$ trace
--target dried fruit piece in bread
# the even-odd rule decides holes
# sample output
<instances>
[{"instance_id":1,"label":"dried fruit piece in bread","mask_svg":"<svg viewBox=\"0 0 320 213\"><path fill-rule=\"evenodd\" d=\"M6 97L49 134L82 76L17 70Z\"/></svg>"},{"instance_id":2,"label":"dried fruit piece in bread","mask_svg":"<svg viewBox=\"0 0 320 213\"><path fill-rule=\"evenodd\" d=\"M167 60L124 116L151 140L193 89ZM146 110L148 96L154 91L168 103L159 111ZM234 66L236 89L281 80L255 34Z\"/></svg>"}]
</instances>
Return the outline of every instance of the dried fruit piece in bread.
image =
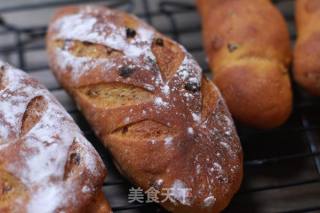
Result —
<instances>
[{"instance_id":1,"label":"dried fruit piece in bread","mask_svg":"<svg viewBox=\"0 0 320 213\"><path fill-rule=\"evenodd\" d=\"M88 210L84 211L88 206L92 206L99 194L106 174L104 165L98 154L90 143L86 140L73 120L47 89L23 72L0 61L0 169L0 213L41 212L45 213L58 212L74 213L79 212L93 212ZM101 204L103 199L98 200ZM107 212L112 212L109 208Z\"/></svg>"},{"instance_id":2,"label":"dried fruit piece in bread","mask_svg":"<svg viewBox=\"0 0 320 213\"><path fill-rule=\"evenodd\" d=\"M213 80L221 91L224 97L232 115L241 122L247 125L258 128L273 128L282 125L288 118L291 113L292 107L292 92L288 69L289 64L291 60L291 51L289 33L284 19L280 13L270 0L197 0L197 5L202 18L202 22L204 46L208 57L208 61L213 75Z\"/></svg>"},{"instance_id":3,"label":"dried fruit piece in bread","mask_svg":"<svg viewBox=\"0 0 320 213\"><path fill-rule=\"evenodd\" d=\"M119 11L97 6L86 7L67 7L58 11L50 24L47 39L47 46L51 68L61 83L74 98L79 107L103 143L111 152L120 171L135 184L147 191L151 187L159 191L159 202L170 211L187 213L202 212L218 212L225 208L238 189L242 179L242 151L232 119L219 92L213 84L203 76L201 69L189 53L180 45L156 31L151 27L134 16ZM166 199L169 192L170 196Z\"/></svg>"}]
</instances>

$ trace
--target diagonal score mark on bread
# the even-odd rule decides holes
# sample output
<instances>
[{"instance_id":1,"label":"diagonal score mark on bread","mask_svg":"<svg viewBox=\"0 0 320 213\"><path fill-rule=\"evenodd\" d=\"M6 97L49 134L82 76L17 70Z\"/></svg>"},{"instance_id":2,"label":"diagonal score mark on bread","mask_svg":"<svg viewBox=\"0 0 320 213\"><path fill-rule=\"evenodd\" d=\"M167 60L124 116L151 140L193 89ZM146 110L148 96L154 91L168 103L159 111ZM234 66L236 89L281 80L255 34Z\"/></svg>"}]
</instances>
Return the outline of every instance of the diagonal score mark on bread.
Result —
<instances>
[{"instance_id":1,"label":"diagonal score mark on bread","mask_svg":"<svg viewBox=\"0 0 320 213\"><path fill-rule=\"evenodd\" d=\"M153 53L156 58L159 68L162 74L164 79L170 79L174 75L181 64L185 56L184 52L173 42L165 38L162 38L159 34L159 37L154 39L153 43L151 48ZM72 54L77 57L89 57L95 59L113 59L122 57L123 55L122 51L111 48L107 46L96 43L87 42L87 41L82 42L78 40L56 40L54 45L62 49L67 50Z\"/></svg>"},{"instance_id":2,"label":"diagonal score mark on bread","mask_svg":"<svg viewBox=\"0 0 320 213\"><path fill-rule=\"evenodd\" d=\"M142 88L127 84L114 82L115 83L103 83L87 86L82 87L75 89L75 94L79 100L84 103L93 105L100 110L108 113L106 114L113 114L118 119L125 116L122 120L122 122L114 122L115 120L110 116L106 119L110 121L111 126L105 128L105 130L108 134L115 131L115 130L139 121L140 119L136 120L132 118L127 121L124 113L123 112L131 109L137 107L143 108L144 104L146 106L151 103L154 99L154 95L150 92Z\"/></svg>"},{"instance_id":3,"label":"diagonal score mark on bread","mask_svg":"<svg viewBox=\"0 0 320 213\"><path fill-rule=\"evenodd\" d=\"M28 104L25 112L22 118L21 132L21 136L26 134L29 130L31 130L34 125L39 122L43 114L47 108L47 103L43 96L38 96L34 98L28 103Z\"/></svg>"},{"instance_id":4,"label":"diagonal score mark on bread","mask_svg":"<svg viewBox=\"0 0 320 213\"><path fill-rule=\"evenodd\" d=\"M153 53L156 58L157 63L164 79L168 81L176 72L179 67L180 67L185 56L184 52L181 49L178 45L168 39L160 37L156 37L153 41L151 48Z\"/></svg>"},{"instance_id":5,"label":"diagonal score mark on bread","mask_svg":"<svg viewBox=\"0 0 320 213\"><path fill-rule=\"evenodd\" d=\"M75 138L72 144L69 149L67 163L66 161L64 175L64 180L65 180L71 177L75 177L79 175L81 175L82 171L85 167L85 165L83 165L83 158L79 145L77 145L77 139Z\"/></svg>"},{"instance_id":6,"label":"diagonal score mark on bread","mask_svg":"<svg viewBox=\"0 0 320 213\"><path fill-rule=\"evenodd\" d=\"M203 116L201 116L203 120L202 121L206 120L211 113L212 113L212 109L215 108L217 96L218 94L211 89L213 86L211 82L205 77L202 80L202 84L201 91L202 95L201 114Z\"/></svg>"},{"instance_id":7,"label":"diagonal score mark on bread","mask_svg":"<svg viewBox=\"0 0 320 213\"><path fill-rule=\"evenodd\" d=\"M123 55L123 53L122 52L112 48L100 44L88 42L82 42L78 40L55 40L55 45L60 48L65 50L69 50L72 54L78 57L90 57L96 59L102 59L113 58L118 57Z\"/></svg>"},{"instance_id":8,"label":"diagonal score mark on bread","mask_svg":"<svg viewBox=\"0 0 320 213\"><path fill-rule=\"evenodd\" d=\"M6 90L0 90L0 138L5 144L0 144L0 212L21 212L21 208L25 212L77 212L90 205L96 193L101 190L105 174L103 163L91 145L83 136L79 128L55 98L43 86L23 72L0 61L0 65L5 67L4 71L6 84ZM69 169L64 168L69 158L74 159L74 150L70 153L71 146L76 147L76 152L81 154L81 161L80 166L70 164ZM63 179L67 170L68 178ZM82 190L83 186L87 190Z\"/></svg>"},{"instance_id":9,"label":"diagonal score mark on bread","mask_svg":"<svg viewBox=\"0 0 320 213\"><path fill-rule=\"evenodd\" d=\"M110 140L114 137L123 140L129 140L127 139L135 140L138 144L140 140L141 141L150 140L154 140L154 142L158 141L163 140L169 135L175 136L174 135L176 134L176 130L160 123L155 121L149 120L143 120L138 122L129 124L121 127L113 131L110 135Z\"/></svg>"},{"instance_id":10,"label":"diagonal score mark on bread","mask_svg":"<svg viewBox=\"0 0 320 213\"><path fill-rule=\"evenodd\" d=\"M71 95L101 141L111 152L118 168L126 177L145 190L152 186L163 192L165 188L187 187L193 190L193 196L186 200L181 199L181 193L176 193L172 202L168 201L163 204L169 210L175 212L207 212L212 208L214 213L224 208L240 185L242 174L242 160L241 147L230 115L219 92L214 85L203 77L200 67L189 53L181 46L155 30L137 18L124 13L97 6L87 7L67 7L58 11L48 29L47 44L51 67L58 79ZM63 45L57 46L55 41L76 41L94 44L92 51L97 53L97 44L122 52L110 58L103 58L101 54L94 54L88 58L89 53L83 49L63 48Z\"/></svg>"},{"instance_id":11,"label":"diagonal score mark on bread","mask_svg":"<svg viewBox=\"0 0 320 213\"><path fill-rule=\"evenodd\" d=\"M149 92L141 88L132 86L133 85L128 85L121 83L102 83L100 84L93 85L82 87L77 89L77 94L81 96L82 98L86 99L98 107L109 109L128 106L135 105L150 101L153 99L153 95Z\"/></svg>"}]
</instances>

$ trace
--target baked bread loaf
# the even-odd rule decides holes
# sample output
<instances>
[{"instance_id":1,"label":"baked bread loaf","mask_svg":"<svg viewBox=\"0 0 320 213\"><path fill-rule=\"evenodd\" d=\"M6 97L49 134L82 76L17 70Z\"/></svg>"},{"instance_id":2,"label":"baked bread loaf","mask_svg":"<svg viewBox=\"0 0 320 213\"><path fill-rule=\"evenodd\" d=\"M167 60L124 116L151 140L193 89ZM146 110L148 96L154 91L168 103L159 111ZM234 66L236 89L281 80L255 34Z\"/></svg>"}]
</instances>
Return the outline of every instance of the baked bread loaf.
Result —
<instances>
[{"instance_id":1,"label":"baked bread loaf","mask_svg":"<svg viewBox=\"0 0 320 213\"><path fill-rule=\"evenodd\" d=\"M284 123L287 119L291 112L292 104L292 94L288 70L288 66L291 59L291 53L289 35L286 24L280 13L272 4L269 0L197 0L197 5L202 18L203 35L204 45L207 54L210 67L213 72L213 80L221 91L224 97L232 115L238 120L245 124L259 128L274 128Z\"/></svg>"},{"instance_id":2,"label":"baked bread loaf","mask_svg":"<svg viewBox=\"0 0 320 213\"><path fill-rule=\"evenodd\" d=\"M112 212L111 208L109 204L105 198L104 194L101 190L97 195L93 197L93 199L89 205L85 208L83 212L88 213L112 213Z\"/></svg>"},{"instance_id":3,"label":"baked bread loaf","mask_svg":"<svg viewBox=\"0 0 320 213\"><path fill-rule=\"evenodd\" d=\"M297 27L298 35L297 41L294 53L294 74L295 80L309 92L314 95L320 95L320 60L319 62L320 54L320 27L319 23L320 13L320 0L296 0L296 23Z\"/></svg>"},{"instance_id":4,"label":"baked bread loaf","mask_svg":"<svg viewBox=\"0 0 320 213\"><path fill-rule=\"evenodd\" d=\"M242 151L232 119L219 92L211 82L202 76L201 69L189 53L182 47L134 16L119 11L97 6L85 6L83 7L66 7L57 12L49 26L47 37L47 48L51 67L60 82L74 98L77 104L105 146L109 149L120 172L135 184L145 190L156 189L160 203L170 211L179 213L210 212L218 212L225 208L239 187L242 179Z\"/></svg>"},{"instance_id":5,"label":"baked bread loaf","mask_svg":"<svg viewBox=\"0 0 320 213\"><path fill-rule=\"evenodd\" d=\"M39 212L43 213L64 212L68 213L89 212L112 212L107 207L106 201L101 198L101 189L105 175L105 168L101 159L90 143L86 140L72 119L52 95L40 84L21 71L16 69L5 63L0 62L0 213L8 213ZM102 209L103 205L106 211L91 211L91 209Z\"/></svg>"}]
</instances>

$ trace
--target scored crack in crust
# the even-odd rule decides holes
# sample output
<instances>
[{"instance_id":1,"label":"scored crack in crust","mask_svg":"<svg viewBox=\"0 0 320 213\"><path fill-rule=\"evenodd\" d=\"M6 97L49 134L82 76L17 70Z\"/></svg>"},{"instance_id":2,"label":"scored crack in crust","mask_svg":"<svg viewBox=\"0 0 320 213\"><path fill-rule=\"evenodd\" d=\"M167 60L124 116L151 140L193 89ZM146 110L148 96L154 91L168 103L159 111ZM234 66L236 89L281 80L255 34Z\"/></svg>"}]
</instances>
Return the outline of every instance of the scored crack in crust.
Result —
<instances>
[{"instance_id":1,"label":"scored crack in crust","mask_svg":"<svg viewBox=\"0 0 320 213\"><path fill-rule=\"evenodd\" d=\"M50 66L60 82L74 98L77 104L105 146L109 149L120 172L138 186L147 191L151 186L162 192L166 189L171 189L171 199L161 204L172 212L218 212L225 208L239 188L242 178L242 149L232 119L219 92L212 82L203 77L201 69L189 53L181 46L167 37L157 32L151 27L134 16L100 6L83 6L81 7L66 7L58 11L50 24L47 36L47 48Z\"/></svg>"},{"instance_id":2,"label":"scored crack in crust","mask_svg":"<svg viewBox=\"0 0 320 213\"><path fill-rule=\"evenodd\" d=\"M62 212L70 213L79 212L93 212L88 208L97 209L107 206L106 201L100 198L101 189L105 175L105 168L101 159L90 143L84 137L72 119L52 95L41 85L23 72L0 61L0 178L0 212L4 213L43 212L41 213ZM110 209L100 212L111 212Z\"/></svg>"}]
</instances>

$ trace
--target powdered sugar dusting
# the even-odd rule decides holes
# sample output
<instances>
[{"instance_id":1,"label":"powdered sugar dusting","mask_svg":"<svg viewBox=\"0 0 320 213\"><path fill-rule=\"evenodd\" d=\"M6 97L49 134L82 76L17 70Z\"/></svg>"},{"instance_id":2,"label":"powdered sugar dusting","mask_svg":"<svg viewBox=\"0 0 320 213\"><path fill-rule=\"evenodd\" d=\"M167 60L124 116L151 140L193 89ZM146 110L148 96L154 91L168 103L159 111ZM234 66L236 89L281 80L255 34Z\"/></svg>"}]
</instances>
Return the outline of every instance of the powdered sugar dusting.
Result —
<instances>
[{"instance_id":1,"label":"powdered sugar dusting","mask_svg":"<svg viewBox=\"0 0 320 213\"><path fill-rule=\"evenodd\" d=\"M165 136L164 142L165 140L165 145L168 146L170 146L172 143L173 137L171 136L167 136L166 138Z\"/></svg>"},{"instance_id":2,"label":"powdered sugar dusting","mask_svg":"<svg viewBox=\"0 0 320 213\"><path fill-rule=\"evenodd\" d=\"M170 93L170 87L166 84L167 85L163 85L161 88L161 90L167 97Z\"/></svg>"},{"instance_id":3,"label":"powdered sugar dusting","mask_svg":"<svg viewBox=\"0 0 320 213\"><path fill-rule=\"evenodd\" d=\"M87 193L91 191L90 187L86 185L84 187L83 185L82 191L83 193Z\"/></svg>"},{"instance_id":4,"label":"powdered sugar dusting","mask_svg":"<svg viewBox=\"0 0 320 213\"><path fill-rule=\"evenodd\" d=\"M18 141L24 144L24 149L20 149L16 154L16 161L8 161L4 160L5 169L19 178L22 183L27 187L31 194L27 211L30 212L53 212L58 208L68 205L77 200L64 200L64 194L73 194L75 197L74 186L78 181L73 181L63 180L65 169L65 165L67 161L71 145L76 142L83 152L81 158L83 162L87 167L89 176L100 176L101 172L98 168L98 163L102 167L102 162L90 144L83 136L81 132L72 119L50 93L43 87L36 82L32 80L24 73L0 61L0 65L5 67L4 75L7 83L5 89L0 91L0 139L8 142L7 145L0 148L0 152L5 152ZM39 121L23 136L20 135L20 129L23 115L29 102L37 96L42 96L47 103L47 109L43 112Z\"/></svg>"},{"instance_id":5,"label":"powdered sugar dusting","mask_svg":"<svg viewBox=\"0 0 320 213\"><path fill-rule=\"evenodd\" d=\"M230 150L230 148L229 144L228 144L225 142L220 142L220 144L228 150Z\"/></svg>"},{"instance_id":6,"label":"powdered sugar dusting","mask_svg":"<svg viewBox=\"0 0 320 213\"><path fill-rule=\"evenodd\" d=\"M214 162L213 165L215 170L220 171L222 171L222 168L220 164L216 162Z\"/></svg>"},{"instance_id":7,"label":"powdered sugar dusting","mask_svg":"<svg viewBox=\"0 0 320 213\"><path fill-rule=\"evenodd\" d=\"M195 61L190 54L186 53L186 55L180 66L177 71L176 75L184 81L187 81L195 83L201 84L202 73L201 69L197 63Z\"/></svg>"},{"instance_id":8,"label":"powdered sugar dusting","mask_svg":"<svg viewBox=\"0 0 320 213\"><path fill-rule=\"evenodd\" d=\"M0 135L3 141L9 140L10 134L15 138L16 138L19 131L20 126L17 125L17 117L20 117L24 113L27 103L21 104L12 104L15 103L22 103L25 98L20 96L13 95L13 91L20 90L24 87L19 83L24 79L19 75L15 75L9 74L5 72L3 77L5 82L10 82L10 84L7 84L5 89L0 92L1 101L0 110L0 116L3 120L3 125L0 125ZM0 66L4 66L7 67L7 65L0 61ZM29 90L25 92L30 92ZM11 130L9 133L9 129ZM28 90L28 88L25 89Z\"/></svg>"},{"instance_id":9,"label":"powdered sugar dusting","mask_svg":"<svg viewBox=\"0 0 320 213\"><path fill-rule=\"evenodd\" d=\"M145 58L145 61L156 60L150 48L150 45L152 41L154 32L152 29L141 26L136 29L136 35L133 41L129 41L126 37L126 27L116 26L111 22L106 22L107 17L115 15L112 11L106 10L103 14L106 18L101 18L97 15L99 11L95 11L94 7L85 7L78 13L64 16L57 20L52 25L53 29L59 32L55 35L55 39L74 40L85 42L89 42L103 45L121 52L124 54L125 59L129 59L132 61L136 61L143 57ZM85 57L76 57L69 54L64 50L58 50L62 52L55 54L60 57L57 59L59 65L64 70L66 70L67 65L71 66L77 77L81 76L81 75L94 67L102 64L105 66L111 67L113 63L109 58L100 59L89 59Z\"/></svg>"},{"instance_id":10,"label":"powdered sugar dusting","mask_svg":"<svg viewBox=\"0 0 320 213\"><path fill-rule=\"evenodd\" d=\"M66 190L64 189L62 185L48 185L47 187L43 187L36 191L28 206L28 207L27 211L31 213L37 212L48 213L56 212L57 206L61 205L61 201L62 203L65 196L65 194Z\"/></svg>"},{"instance_id":11,"label":"powdered sugar dusting","mask_svg":"<svg viewBox=\"0 0 320 213\"><path fill-rule=\"evenodd\" d=\"M193 133L194 135L194 131L192 127L188 127L187 132L188 130L188 133L192 135Z\"/></svg>"},{"instance_id":12,"label":"powdered sugar dusting","mask_svg":"<svg viewBox=\"0 0 320 213\"><path fill-rule=\"evenodd\" d=\"M129 77L125 79L125 83L144 88L154 94L153 102L148 103L148 108L139 111L144 119L149 119L167 126L169 128L177 128L177 142L168 134L162 139L165 146L171 148L166 150L171 155L171 150L175 150L179 153L187 153L180 147L185 147L193 154L186 154L186 158L194 161L188 178L178 176L171 186L173 199L184 205L189 205L196 200L202 208L211 208L221 196L214 194L216 186L228 195L229 185L237 185L237 180L231 183L229 179L236 180L232 175L239 174L240 166L235 167L228 164L230 157L235 162L239 162L239 155L241 148L237 140L233 122L224 104L219 90L213 86L216 102L212 106L208 106L209 114L203 113L202 103L204 95L211 94L202 91L201 87L205 80L200 67L190 54L182 46L176 44L185 55L175 74L162 78L163 73L151 50L152 43L155 38L163 39L166 46L166 38L139 21L134 28L136 36L130 39L126 38L125 28L122 23L117 21L125 19L120 13L107 9L98 8L100 16L105 17L103 22L91 8L79 11L81 21L87 22L79 32L68 32L57 23L56 28L59 33L52 39L67 39L85 41L104 45L119 51L123 54L118 59L117 64L121 65L129 59L136 68L139 64L137 71L141 77L137 79ZM72 76L83 76L96 65L102 63L113 63L107 59L84 62L84 58L76 57L65 65L82 71L73 71ZM138 116L135 111L130 113L130 119L124 118L126 124L134 123ZM192 187L193 199L185 199L188 194L187 187ZM56 22L69 22L73 19L68 15ZM148 140L148 146L158 146L158 140ZM174 177L174 169L169 167L165 171ZM112 68L108 67L103 74L107 76ZM185 167L185 162L176 162L180 166ZM72 65L73 60L78 60L78 64ZM81 32L89 30L89 33L85 35ZM96 19L95 23L90 19Z\"/></svg>"},{"instance_id":13,"label":"powdered sugar dusting","mask_svg":"<svg viewBox=\"0 0 320 213\"><path fill-rule=\"evenodd\" d=\"M209 207L213 206L216 200L217 199L213 196L208 196L210 197L205 198L203 203L204 207Z\"/></svg>"},{"instance_id":14,"label":"powdered sugar dusting","mask_svg":"<svg viewBox=\"0 0 320 213\"><path fill-rule=\"evenodd\" d=\"M181 204L186 205L191 205L190 196L189 197L190 189L191 188L187 188L187 185L183 182L180 180L175 180L173 184L170 189L171 189L170 193L171 197L180 202Z\"/></svg>"},{"instance_id":15,"label":"powdered sugar dusting","mask_svg":"<svg viewBox=\"0 0 320 213\"><path fill-rule=\"evenodd\" d=\"M59 62L58 65L62 70L66 71L70 67L72 67L72 71L77 73L77 75L73 75L73 79L71 80L77 81L79 77L87 72L92 69L98 66L102 66L106 69L111 69L115 67L117 65L111 60L107 61L103 59L94 59L86 57L77 57L70 53L69 51L60 49L56 49L57 61Z\"/></svg>"},{"instance_id":16,"label":"powdered sugar dusting","mask_svg":"<svg viewBox=\"0 0 320 213\"><path fill-rule=\"evenodd\" d=\"M154 101L154 104L158 107L168 107L169 105L169 103L164 101L163 100L161 97L156 97Z\"/></svg>"},{"instance_id":17,"label":"powdered sugar dusting","mask_svg":"<svg viewBox=\"0 0 320 213\"><path fill-rule=\"evenodd\" d=\"M82 38L88 36L92 36L92 31L94 26L97 22L97 19L93 17L88 16L86 17L85 18L83 14L73 14L75 15L66 16L61 19L58 20L55 24L56 29L59 29L59 32L58 37L63 37L69 39L75 36L79 37L77 38Z\"/></svg>"},{"instance_id":18,"label":"powdered sugar dusting","mask_svg":"<svg viewBox=\"0 0 320 213\"><path fill-rule=\"evenodd\" d=\"M201 115L196 113L192 113L193 120L198 123L202 122L201 121Z\"/></svg>"}]
</instances>

